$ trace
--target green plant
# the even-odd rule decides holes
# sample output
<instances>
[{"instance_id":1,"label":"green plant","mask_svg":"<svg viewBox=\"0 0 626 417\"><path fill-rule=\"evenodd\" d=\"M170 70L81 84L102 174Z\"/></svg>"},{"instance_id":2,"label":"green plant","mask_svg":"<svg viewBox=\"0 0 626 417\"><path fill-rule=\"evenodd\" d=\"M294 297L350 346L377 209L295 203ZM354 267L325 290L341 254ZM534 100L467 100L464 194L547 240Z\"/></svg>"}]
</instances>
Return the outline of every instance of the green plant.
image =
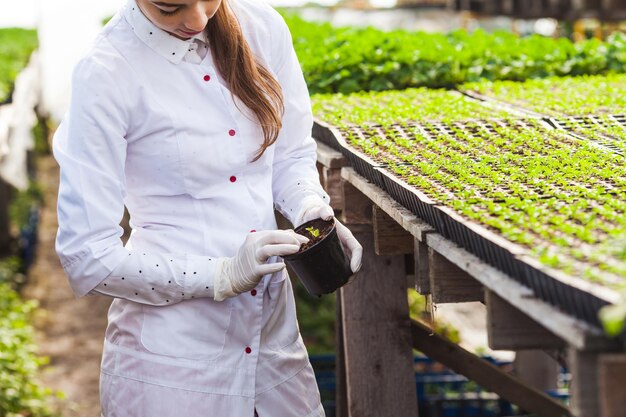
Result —
<instances>
[{"instance_id":1,"label":"green plant","mask_svg":"<svg viewBox=\"0 0 626 417\"><path fill-rule=\"evenodd\" d=\"M378 91L426 86L450 88L463 83L485 80L522 80L555 76L624 72L626 64L626 36L619 34L612 35L606 42L591 40L575 44L567 39L554 39L538 36L519 37L504 31L489 33L479 30L469 33L461 29L447 34L436 33L410 32L403 30L383 31L371 28L334 27L326 23L309 22L294 14L283 13L292 33L293 42L311 93L350 93L358 91Z\"/></svg>"},{"instance_id":2,"label":"green plant","mask_svg":"<svg viewBox=\"0 0 626 417\"><path fill-rule=\"evenodd\" d=\"M624 331L626 323L626 300L622 298L622 301L618 304L603 307L599 312L599 316L602 322L606 334L610 336L617 336Z\"/></svg>"},{"instance_id":3,"label":"green plant","mask_svg":"<svg viewBox=\"0 0 626 417\"><path fill-rule=\"evenodd\" d=\"M312 226L308 227L304 230L308 231L310 235L314 238L315 238L319 237L320 233L319 229L315 228Z\"/></svg>"},{"instance_id":4,"label":"green plant","mask_svg":"<svg viewBox=\"0 0 626 417\"><path fill-rule=\"evenodd\" d=\"M53 393L48 389L43 388L36 383L36 375L40 366L46 363L46 359L37 356L33 328L29 323L33 312L36 307L36 301L24 302L12 286L13 277L16 273L18 265L15 259L11 258L0 261L0 416L17 416L50 417L56 414L51 409L49 402Z\"/></svg>"},{"instance_id":5,"label":"green plant","mask_svg":"<svg viewBox=\"0 0 626 417\"><path fill-rule=\"evenodd\" d=\"M413 289L408 289L407 293L409 310L409 314L412 319L424 322L431 322L432 320L431 312L427 308L427 304L426 296L420 294ZM452 325L441 320L435 320L432 324L435 332L440 335L457 344L461 342L459 331Z\"/></svg>"}]
</instances>

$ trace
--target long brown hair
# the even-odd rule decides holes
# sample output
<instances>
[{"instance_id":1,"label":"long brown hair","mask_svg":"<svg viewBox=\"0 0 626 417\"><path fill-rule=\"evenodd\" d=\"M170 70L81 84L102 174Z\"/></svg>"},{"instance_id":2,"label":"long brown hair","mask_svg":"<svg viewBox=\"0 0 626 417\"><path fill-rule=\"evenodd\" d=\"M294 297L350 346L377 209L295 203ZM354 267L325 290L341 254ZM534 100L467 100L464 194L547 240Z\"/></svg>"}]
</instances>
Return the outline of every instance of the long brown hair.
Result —
<instances>
[{"instance_id":1,"label":"long brown hair","mask_svg":"<svg viewBox=\"0 0 626 417\"><path fill-rule=\"evenodd\" d=\"M255 58L244 36L240 25L229 5L227 0L222 0L217 12L209 21L205 30L218 71L227 83L232 94L239 98L256 116L264 134L264 142L253 160L258 160L269 146L275 142L282 126L282 117L284 110L284 101L281 87L271 73L259 62Z\"/></svg>"}]
</instances>

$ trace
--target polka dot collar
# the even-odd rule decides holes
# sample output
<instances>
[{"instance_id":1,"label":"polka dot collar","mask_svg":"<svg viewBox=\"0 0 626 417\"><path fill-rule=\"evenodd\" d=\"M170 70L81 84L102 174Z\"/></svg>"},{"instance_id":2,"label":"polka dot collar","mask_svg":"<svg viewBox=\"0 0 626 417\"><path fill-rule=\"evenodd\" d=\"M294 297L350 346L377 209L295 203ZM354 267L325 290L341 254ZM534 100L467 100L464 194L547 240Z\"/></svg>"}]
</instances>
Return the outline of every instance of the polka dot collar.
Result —
<instances>
[{"instance_id":1,"label":"polka dot collar","mask_svg":"<svg viewBox=\"0 0 626 417\"><path fill-rule=\"evenodd\" d=\"M123 11L123 15L131 27L136 36L157 53L173 63L178 64L182 61L185 55L190 49L190 45L197 39L204 40L202 33L188 40L182 40L171 35L154 25L142 12L137 5L135 0L129 0Z\"/></svg>"}]
</instances>

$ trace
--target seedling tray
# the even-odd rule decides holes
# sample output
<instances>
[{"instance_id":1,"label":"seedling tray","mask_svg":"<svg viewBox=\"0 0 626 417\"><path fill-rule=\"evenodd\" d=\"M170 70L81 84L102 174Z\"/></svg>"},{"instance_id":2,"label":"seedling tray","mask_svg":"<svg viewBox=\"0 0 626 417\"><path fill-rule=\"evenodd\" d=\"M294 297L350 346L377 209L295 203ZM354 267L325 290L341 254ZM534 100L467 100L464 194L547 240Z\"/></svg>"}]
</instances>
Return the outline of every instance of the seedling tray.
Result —
<instances>
[{"instance_id":1,"label":"seedling tray","mask_svg":"<svg viewBox=\"0 0 626 417\"><path fill-rule=\"evenodd\" d=\"M375 168L382 176L386 191L391 197L417 216L424 220L433 227L441 234L447 236L446 225L443 213L437 209L436 204L433 200L413 187L409 186L391 172L383 167Z\"/></svg>"},{"instance_id":2,"label":"seedling tray","mask_svg":"<svg viewBox=\"0 0 626 417\"><path fill-rule=\"evenodd\" d=\"M337 139L336 135L331 131L332 127L326 123L315 119L312 130L312 136L317 140L322 143L340 152L346 156L346 148L342 146Z\"/></svg>"},{"instance_id":3,"label":"seedling tray","mask_svg":"<svg viewBox=\"0 0 626 417\"><path fill-rule=\"evenodd\" d=\"M591 141L596 143L601 147L622 156L626 156L624 150L626 147L626 115L610 115L601 117L593 115L582 116L555 118L551 118L550 122L555 128L562 129L581 140ZM617 128L623 132L622 136L614 133L607 132L607 130L615 131Z\"/></svg>"},{"instance_id":4,"label":"seedling tray","mask_svg":"<svg viewBox=\"0 0 626 417\"><path fill-rule=\"evenodd\" d=\"M341 152L347 158L349 163L355 170L358 173L377 186L385 190L385 185L381 173L375 169L387 165L377 162L367 155L349 146L345 137L338 129L323 122L315 121L313 129L313 136L321 142L326 144Z\"/></svg>"},{"instance_id":5,"label":"seedling tray","mask_svg":"<svg viewBox=\"0 0 626 417\"><path fill-rule=\"evenodd\" d=\"M604 194L594 204L601 204L614 196L622 196L625 190L616 176L606 181L598 177L588 184L585 176L573 177L569 183L556 183L550 178L528 176L527 168L552 160L559 151L579 148L579 140L557 131L542 120L513 119L497 121L403 123L384 127L375 125L343 127L342 132L329 128L356 171L386 191L394 199L431 225L442 235L533 290L538 297L591 324L599 326L597 312L603 306L615 301L615 291L567 274L556 268L547 268L530 250L535 246L519 244L491 226L490 220L497 220L499 215L490 208L506 202L504 206L513 215L522 213L531 205L556 218L560 216L559 207L570 204L575 205L601 187ZM554 244L537 230L545 230L543 222L538 229L531 228L521 218L506 227L513 231L528 234L542 247ZM455 175L459 166L466 170L465 177L480 165L489 167L483 180L464 182L461 189ZM524 132L529 148L518 151L518 132ZM457 210L457 206L462 208L471 206L472 218ZM569 227L578 217L564 217L563 224ZM547 224L551 233L569 229ZM518 175L510 180L507 167L514 167ZM565 237L584 244L583 237L572 235ZM609 218L602 217L600 225L612 227ZM439 159L440 166L429 166L430 158ZM447 191L449 185L466 192ZM497 142L502 144L494 148L494 138L503 135ZM576 266L583 262L572 258L572 265ZM582 214L591 213L592 206L585 208ZM354 144L349 145L344 138L349 136ZM365 155L356 145L373 154ZM560 257L561 248L552 246ZM415 162L402 165L403 159ZM420 176L430 185L412 185L425 183ZM498 156L505 151L504 159Z\"/></svg>"}]
</instances>

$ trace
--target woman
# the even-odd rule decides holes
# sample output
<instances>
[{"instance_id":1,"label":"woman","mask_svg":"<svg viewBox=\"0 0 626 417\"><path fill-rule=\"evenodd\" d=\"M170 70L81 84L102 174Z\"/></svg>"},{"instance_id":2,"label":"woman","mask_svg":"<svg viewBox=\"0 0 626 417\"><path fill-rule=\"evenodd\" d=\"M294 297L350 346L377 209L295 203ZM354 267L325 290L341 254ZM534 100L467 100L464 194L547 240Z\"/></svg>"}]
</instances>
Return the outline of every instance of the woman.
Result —
<instances>
[{"instance_id":1,"label":"woman","mask_svg":"<svg viewBox=\"0 0 626 417\"><path fill-rule=\"evenodd\" d=\"M101 294L115 297L109 312L100 379L102 416L163 417L239 417L257 414L261 417L324 416L314 377L296 321L293 291L279 256L296 252L305 239L291 231L276 231L275 207L296 226L313 217L332 218L328 195L321 189L315 165L315 144L310 135L312 121L308 93L284 21L276 12L256 0L165 0L132 0L108 23L74 71L71 107L54 137L54 154L61 167L58 213L57 251L76 295ZM359 269L362 249L345 226L338 224L340 238L351 258L352 271ZM132 234L125 248L120 241L124 205L131 214Z\"/></svg>"}]
</instances>

